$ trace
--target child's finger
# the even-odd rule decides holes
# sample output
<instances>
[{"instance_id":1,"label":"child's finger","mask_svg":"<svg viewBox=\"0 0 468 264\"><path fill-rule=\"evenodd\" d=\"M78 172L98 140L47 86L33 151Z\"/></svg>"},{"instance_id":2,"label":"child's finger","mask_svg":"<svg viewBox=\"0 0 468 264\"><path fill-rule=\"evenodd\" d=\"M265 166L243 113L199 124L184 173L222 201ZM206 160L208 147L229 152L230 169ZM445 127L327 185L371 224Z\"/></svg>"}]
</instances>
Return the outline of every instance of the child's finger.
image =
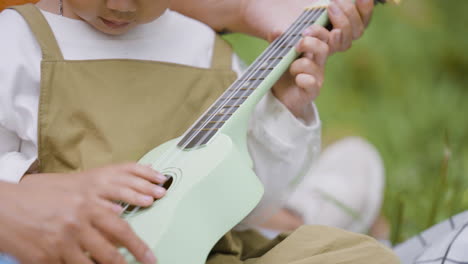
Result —
<instances>
[{"instance_id":1,"label":"child's finger","mask_svg":"<svg viewBox=\"0 0 468 264\"><path fill-rule=\"evenodd\" d=\"M341 9L349 20L351 25L352 32L352 36L354 40L358 39L363 34L364 30L364 25L360 15L353 1L349 0L336 0L335 2L339 5Z\"/></svg>"},{"instance_id":2,"label":"child's finger","mask_svg":"<svg viewBox=\"0 0 468 264\"><path fill-rule=\"evenodd\" d=\"M342 10L340 8L337 3L333 2L329 5L329 17L334 27L334 28L343 30L342 31L342 35L343 37L340 44L338 48L338 50L345 50L350 48L352 43L352 29L351 24L349 20Z\"/></svg>"},{"instance_id":3,"label":"child's finger","mask_svg":"<svg viewBox=\"0 0 468 264\"><path fill-rule=\"evenodd\" d=\"M366 0L357 0L356 2L357 8L362 20L365 27L367 27L371 19L372 13L374 6L374 1Z\"/></svg>"},{"instance_id":4,"label":"child's finger","mask_svg":"<svg viewBox=\"0 0 468 264\"><path fill-rule=\"evenodd\" d=\"M306 37L300 41L297 51L304 53L304 57L311 59L312 59L320 66L324 66L328 57L329 51L329 45L324 42L316 38L312 37Z\"/></svg>"},{"instance_id":5,"label":"child's finger","mask_svg":"<svg viewBox=\"0 0 468 264\"><path fill-rule=\"evenodd\" d=\"M301 73L296 76L296 85L300 88L304 90L310 97L315 98L318 96L318 93L320 89L320 84L319 84L317 79L312 75Z\"/></svg>"},{"instance_id":6,"label":"child's finger","mask_svg":"<svg viewBox=\"0 0 468 264\"><path fill-rule=\"evenodd\" d=\"M303 37L313 37L317 38L326 43L328 42L329 38L329 31L323 27L318 25L312 25L303 31Z\"/></svg>"},{"instance_id":7,"label":"child's finger","mask_svg":"<svg viewBox=\"0 0 468 264\"><path fill-rule=\"evenodd\" d=\"M292 63L290 67L289 71L292 76L296 76L302 73L308 74L310 75L314 75L320 72L321 72L321 70L319 66L311 60L307 58L300 58Z\"/></svg>"},{"instance_id":8,"label":"child's finger","mask_svg":"<svg viewBox=\"0 0 468 264\"><path fill-rule=\"evenodd\" d=\"M340 50L340 46L342 41L343 35L341 29L334 29L330 32L330 36L328 44L330 49L329 54L332 54Z\"/></svg>"}]
</instances>

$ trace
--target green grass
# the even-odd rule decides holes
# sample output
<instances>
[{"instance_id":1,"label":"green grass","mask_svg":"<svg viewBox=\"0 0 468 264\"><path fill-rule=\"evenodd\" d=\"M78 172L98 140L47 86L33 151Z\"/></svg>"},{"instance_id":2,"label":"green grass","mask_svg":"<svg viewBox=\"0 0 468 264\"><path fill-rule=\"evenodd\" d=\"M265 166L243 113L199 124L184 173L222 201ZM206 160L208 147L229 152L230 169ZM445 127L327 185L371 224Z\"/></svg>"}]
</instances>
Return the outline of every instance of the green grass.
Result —
<instances>
[{"instance_id":1,"label":"green grass","mask_svg":"<svg viewBox=\"0 0 468 264\"><path fill-rule=\"evenodd\" d=\"M322 118L325 143L349 135L360 135L375 144L382 154L386 167L387 182L384 209L385 215L390 219L393 231L391 239L395 242L401 241L454 214L468 209L468 104L468 17L465 13L468 8L468 1L452 0L408 0L398 7L392 6L378 7L375 11L372 24L363 38L356 42L351 50L331 57L327 66L326 83L317 102ZM234 44L236 49L246 61L251 61L265 47L265 43L238 35L228 37Z\"/></svg>"}]
</instances>

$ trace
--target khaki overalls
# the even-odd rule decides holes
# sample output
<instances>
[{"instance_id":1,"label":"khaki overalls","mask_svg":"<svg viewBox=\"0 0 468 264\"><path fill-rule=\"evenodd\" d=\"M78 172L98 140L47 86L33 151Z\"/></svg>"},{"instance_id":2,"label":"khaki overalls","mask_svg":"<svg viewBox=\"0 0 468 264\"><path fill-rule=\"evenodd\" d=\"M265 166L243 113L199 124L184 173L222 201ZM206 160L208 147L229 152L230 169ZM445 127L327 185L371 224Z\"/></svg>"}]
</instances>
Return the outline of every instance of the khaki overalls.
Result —
<instances>
[{"instance_id":1,"label":"khaki overalls","mask_svg":"<svg viewBox=\"0 0 468 264\"><path fill-rule=\"evenodd\" d=\"M166 141L182 134L235 79L236 75L231 69L231 59L232 51L229 45L217 37L213 57L211 69L204 69L168 63L149 61L118 59L72 61L64 59L53 34L46 20L34 5L14 7L27 21L42 50L43 59L41 65L41 87L38 124L39 160L39 169L41 173L77 171L127 161L136 161L153 148ZM212 264L303 264L352 263L361 264L396 263L392 255L373 241L365 237L325 227L303 227L289 236L281 236L273 241L269 241L254 231L238 232L230 232L221 239L211 253L207 263Z\"/></svg>"}]
</instances>

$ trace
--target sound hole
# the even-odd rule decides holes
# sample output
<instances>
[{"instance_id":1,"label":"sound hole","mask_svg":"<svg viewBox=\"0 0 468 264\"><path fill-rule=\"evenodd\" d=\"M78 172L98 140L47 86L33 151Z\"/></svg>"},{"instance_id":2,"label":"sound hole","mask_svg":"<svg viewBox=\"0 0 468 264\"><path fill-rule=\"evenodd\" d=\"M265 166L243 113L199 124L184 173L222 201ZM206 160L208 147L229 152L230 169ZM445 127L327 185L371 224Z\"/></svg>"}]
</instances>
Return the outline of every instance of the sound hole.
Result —
<instances>
[{"instance_id":1,"label":"sound hole","mask_svg":"<svg viewBox=\"0 0 468 264\"><path fill-rule=\"evenodd\" d=\"M173 177L171 175L165 174L165 175L168 179L167 178L166 182L161 186L167 190L169 190L169 189L172 185L173 181Z\"/></svg>"}]
</instances>

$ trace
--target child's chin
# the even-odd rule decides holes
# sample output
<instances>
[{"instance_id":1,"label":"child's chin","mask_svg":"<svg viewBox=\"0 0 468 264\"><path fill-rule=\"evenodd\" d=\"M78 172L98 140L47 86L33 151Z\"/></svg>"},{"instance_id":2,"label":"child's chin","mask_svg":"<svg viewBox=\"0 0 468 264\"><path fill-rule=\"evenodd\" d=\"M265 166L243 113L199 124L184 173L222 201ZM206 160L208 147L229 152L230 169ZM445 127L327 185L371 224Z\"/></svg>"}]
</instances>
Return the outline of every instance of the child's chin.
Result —
<instances>
[{"instance_id":1,"label":"child's chin","mask_svg":"<svg viewBox=\"0 0 468 264\"><path fill-rule=\"evenodd\" d=\"M96 29L105 34L112 35L119 35L127 33L129 31L135 27L135 25L131 25L130 23L130 25L123 27L119 28L115 28L109 27L105 25L93 25Z\"/></svg>"}]
</instances>

